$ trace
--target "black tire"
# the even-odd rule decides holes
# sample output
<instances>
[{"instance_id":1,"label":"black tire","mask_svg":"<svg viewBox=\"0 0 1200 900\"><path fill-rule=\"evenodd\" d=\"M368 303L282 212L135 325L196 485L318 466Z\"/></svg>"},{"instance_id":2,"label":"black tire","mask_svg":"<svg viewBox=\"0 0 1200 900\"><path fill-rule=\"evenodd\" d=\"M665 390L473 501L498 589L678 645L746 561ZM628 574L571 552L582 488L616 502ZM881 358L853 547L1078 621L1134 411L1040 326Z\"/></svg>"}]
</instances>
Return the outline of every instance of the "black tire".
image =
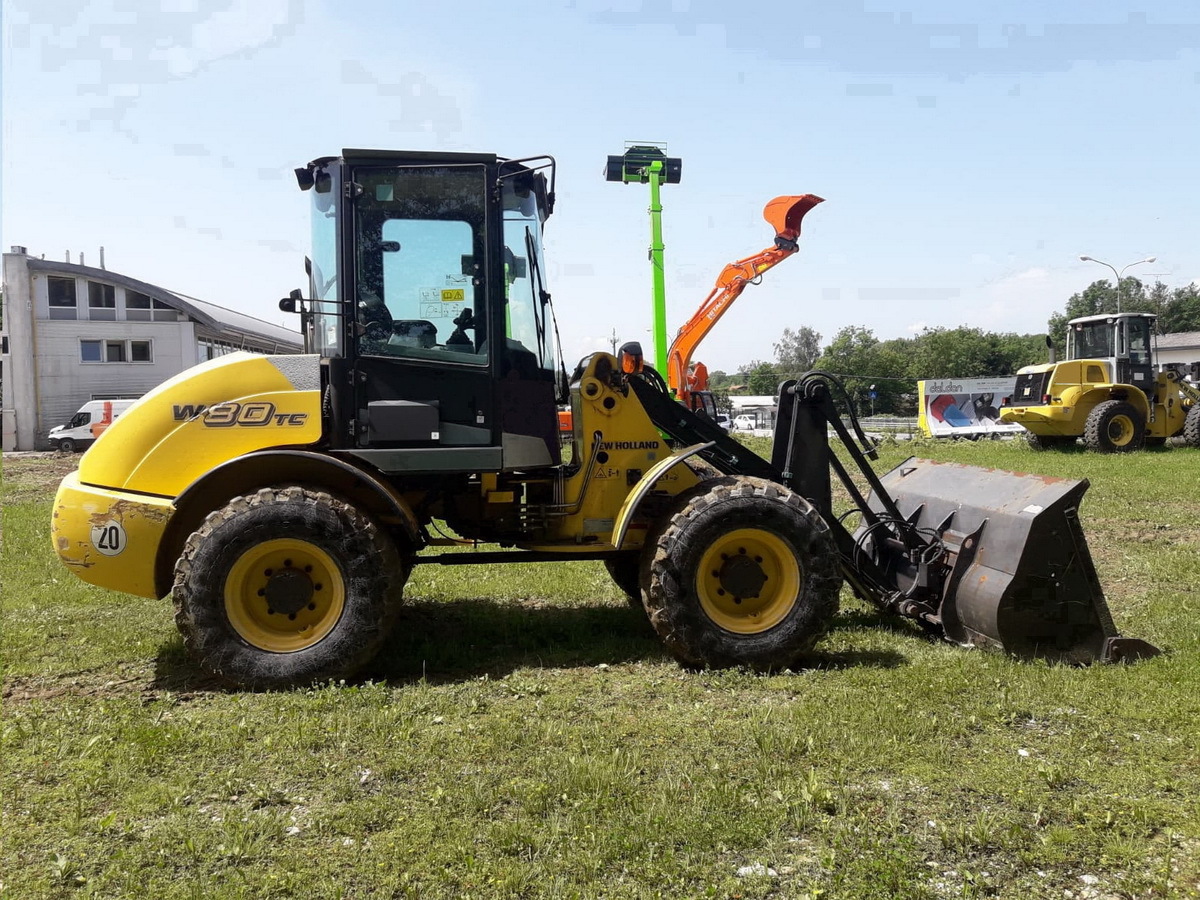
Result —
<instances>
[{"instance_id":1,"label":"black tire","mask_svg":"<svg viewBox=\"0 0 1200 900\"><path fill-rule=\"evenodd\" d=\"M1035 451L1044 451L1064 448L1073 445L1077 439L1073 436L1039 435L1027 431L1025 437L1027 445Z\"/></svg>"},{"instance_id":2,"label":"black tire","mask_svg":"<svg viewBox=\"0 0 1200 900\"><path fill-rule=\"evenodd\" d=\"M1084 433L1084 444L1093 451L1109 453L1137 451L1143 447L1145 435L1145 422L1140 412L1133 406L1125 401L1110 400L1098 404L1088 416Z\"/></svg>"},{"instance_id":3,"label":"black tire","mask_svg":"<svg viewBox=\"0 0 1200 900\"><path fill-rule=\"evenodd\" d=\"M231 685L251 689L284 688L349 677L370 660L385 639L397 615L411 564L400 557L393 542L352 505L321 492L289 486L263 489L251 496L237 497L207 517L201 527L189 537L176 565L173 593L177 624L187 648L205 671Z\"/></svg>"},{"instance_id":4,"label":"black tire","mask_svg":"<svg viewBox=\"0 0 1200 900\"><path fill-rule=\"evenodd\" d=\"M62 452L68 453L72 453L76 452L76 442L70 438L63 438L58 441L57 445L57 449Z\"/></svg>"},{"instance_id":5,"label":"black tire","mask_svg":"<svg viewBox=\"0 0 1200 900\"><path fill-rule=\"evenodd\" d=\"M631 552L618 557L604 559L605 568L615 584L625 593L630 606L639 609L643 608L640 583L640 556L638 552Z\"/></svg>"},{"instance_id":6,"label":"black tire","mask_svg":"<svg viewBox=\"0 0 1200 900\"><path fill-rule=\"evenodd\" d=\"M1184 442L1187 446L1200 448L1200 402L1192 406L1186 417L1183 432L1183 436Z\"/></svg>"},{"instance_id":7,"label":"black tire","mask_svg":"<svg viewBox=\"0 0 1200 900\"><path fill-rule=\"evenodd\" d=\"M703 490L685 498L645 556L648 570L645 600L651 623L670 652L685 665L716 668L740 665L767 671L787 667L812 647L836 612L841 581L835 549L826 523L807 501L778 484L758 478L728 477L707 482Z\"/></svg>"}]
</instances>

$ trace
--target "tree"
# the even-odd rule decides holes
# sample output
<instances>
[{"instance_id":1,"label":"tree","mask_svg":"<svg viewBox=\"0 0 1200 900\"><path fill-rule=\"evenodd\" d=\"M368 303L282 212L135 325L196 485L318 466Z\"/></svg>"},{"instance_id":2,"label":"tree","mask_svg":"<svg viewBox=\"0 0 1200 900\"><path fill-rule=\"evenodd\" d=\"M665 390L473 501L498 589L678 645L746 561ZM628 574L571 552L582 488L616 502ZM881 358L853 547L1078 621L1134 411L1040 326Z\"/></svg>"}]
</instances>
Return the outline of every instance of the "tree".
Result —
<instances>
[{"instance_id":1,"label":"tree","mask_svg":"<svg viewBox=\"0 0 1200 900\"><path fill-rule=\"evenodd\" d=\"M905 356L902 347L904 340L898 339L882 345L870 329L860 326L848 326L840 330L815 364L816 368L824 370L840 376L856 412L870 411L871 384L877 395L874 407L877 412L894 412L901 395L913 389L906 373Z\"/></svg>"},{"instance_id":2,"label":"tree","mask_svg":"<svg viewBox=\"0 0 1200 900\"><path fill-rule=\"evenodd\" d=\"M1045 362L1047 358L1047 349L1045 343L1046 334L1023 335L1012 333L1000 333L992 336L995 344L994 356L989 366L989 374L1000 376L1014 375L1023 367Z\"/></svg>"},{"instance_id":3,"label":"tree","mask_svg":"<svg viewBox=\"0 0 1200 900\"><path fill-rule=\"evenodd\" d=\"M821 354L821 335L807 326L802 326L796 331L786 327L780 339L773 345L776 363L780 374L790 377L795 377L811 369L815 361Z\"/></svg>"},{"instance_id":4,"label":"tree","mask_svg":"<svg viewBox=\"0 0 1200 900\"><path fill-rule=\"evenodd\" d=\"M1042 361L1045 355L1044 337L1039 335L998 334L967 326L953 329L937 328L925 330L913 340L909 355L908 373L913 379L991 377L1013 375L1021 367Z\"/></svg>"},{"instance_id":5,"label":"tree","mask_svg":"<svg viewBox=\"0 0 1200 900\"><path fill-rule=\"evenodd\" d=\"M750 395L774 395L779 385L781 378L774 364L758 360L754 360L748 365L746 373L746 381Z\"/></svg>"},{"instance_id":6,"label":"tree","mask_svg":"<svg viewBox=\"0 0 1200 900\"><path fill-rule=\"evenodd\" d=\"M722 389L727 389L737 381L736 375L731 375L722 370L712 370L709 374L709 382L710 390L715 392Z\"/></svg>"},{"instance_id":7,"label":"tree","mask_svg":"<svg viewBox=\"0 0 1200 900\"><path fill-rule=\"evenodd\" d=\"M989 335L977 328L963 327L949 329L939 328L925 328L914 340L909 359L909 374L917 378L971 377L990 374L989 367L994 347Z\"/></svg>"},{"instance_id":8,"label":"tree","mask_svg":"<svg viewBox=\"0 0 1200 900\"><path fill-rule=\"evenodd\" d=\"M1161 333L1200 331L1200 289L1194 283L1174 290L1162 311L1158 324Z\"/></svg>"}]
</instances>

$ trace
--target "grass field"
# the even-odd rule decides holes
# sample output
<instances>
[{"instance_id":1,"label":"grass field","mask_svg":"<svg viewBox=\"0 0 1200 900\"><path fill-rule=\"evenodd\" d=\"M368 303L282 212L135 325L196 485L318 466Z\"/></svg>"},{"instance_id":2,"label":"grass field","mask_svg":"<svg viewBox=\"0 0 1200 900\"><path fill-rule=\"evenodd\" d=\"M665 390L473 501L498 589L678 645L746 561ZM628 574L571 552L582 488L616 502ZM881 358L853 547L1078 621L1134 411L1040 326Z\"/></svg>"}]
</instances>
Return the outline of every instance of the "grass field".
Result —
<instances>
[{"instance_id":1,"label":"grass field","mask_svg":"<svg viewBox=\"0 0 1200 900\"><path fill-rule=\"evenodd\" d=\"M1091 479L1082 518L1119 630L1162 646L1165 655L1130 666L1065 667L1026 663L930 641L906 622L886 619L844 594L842 612L806 667L779 675L685 672L664 655L641 614L630 609L598 563L416 569L398 632L363 681L292 692L230 693L207 683L182 650L168 605L84 586L55 561L47 534L53 486L74 460L53 456L4 460L3 559L3 835L0 897L302 898L625 897L949 897L1098 898L1200 897L1200 451L1176 448L1118 458L1085 453L1035 454L1016 443L920 444L919 454L969 463ZM909 451L893 445L878 466L889 469Z\"/></svg>"}]
</instances>

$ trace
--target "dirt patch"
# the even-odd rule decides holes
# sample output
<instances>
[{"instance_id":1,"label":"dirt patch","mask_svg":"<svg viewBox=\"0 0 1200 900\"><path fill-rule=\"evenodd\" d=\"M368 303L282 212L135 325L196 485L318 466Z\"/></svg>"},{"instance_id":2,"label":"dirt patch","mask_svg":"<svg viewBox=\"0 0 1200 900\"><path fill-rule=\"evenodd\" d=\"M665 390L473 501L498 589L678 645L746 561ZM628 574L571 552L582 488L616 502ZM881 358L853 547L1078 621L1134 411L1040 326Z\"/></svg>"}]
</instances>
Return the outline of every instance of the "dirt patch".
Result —
<instances>
[{"instance_id":1,"label":"dirt patch","mask_svg":"<svg viewBox=\"0 0 1200 900\"><path fill-rule=\"evenodd\" d=\"M42 500L52 495L63 478L78 467L82 455L47 451L4 454L0 471L2 482L2 493L5 503L16 503Z\"/></svg>"},{"instance_id":2,"label":"dirt patch","mask_svg":"<svg viewBox=\"0 0 1200 900\"><path fill-rule=\"evenodd\" d=\"M49 676L39 675L10 677L4 681L2 696L5 705L57 699L63 697L113 698L139 697L145 703L156 701L168 692L176 702L184 702L205 694L221 691L221 687L214 679L198 683L193 679L188 680L186 685L167 683L158 675L153 661L140 661L121 665L115 670L89 670Z\"/></svg>"}]
</instances>

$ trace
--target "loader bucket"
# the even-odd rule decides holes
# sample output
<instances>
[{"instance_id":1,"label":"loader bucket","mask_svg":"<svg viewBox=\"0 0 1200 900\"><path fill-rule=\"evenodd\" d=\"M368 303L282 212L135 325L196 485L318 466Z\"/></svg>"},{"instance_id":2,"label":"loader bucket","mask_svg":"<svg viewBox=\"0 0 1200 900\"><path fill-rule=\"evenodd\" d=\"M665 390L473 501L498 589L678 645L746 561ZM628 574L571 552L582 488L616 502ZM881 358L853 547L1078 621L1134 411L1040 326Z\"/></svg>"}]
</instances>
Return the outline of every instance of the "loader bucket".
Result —
<instances>
[{"instance_id":1,"label":"loader bucket","mask_svg":"<svg viewBox=\"0 0 1200 900\"><path fill-rule=\"evenodd\" d=\"M1086 481L1047 477L911 458L881 478L882 487L893 497L901 517L926 537L937 533L946 551L939 607L929 620L940 625L946 638L957 643L997 647L1016 656L1081 664L1096 661L1131 660L1160 652L1145 641L1120 637L1114 627L1078 516L1079 503L1090 484ZM900 590L910 589L901 566L891 566ZM873 493L867 505L881 513L884 505Z\"/></svg>"}]
</instances>

